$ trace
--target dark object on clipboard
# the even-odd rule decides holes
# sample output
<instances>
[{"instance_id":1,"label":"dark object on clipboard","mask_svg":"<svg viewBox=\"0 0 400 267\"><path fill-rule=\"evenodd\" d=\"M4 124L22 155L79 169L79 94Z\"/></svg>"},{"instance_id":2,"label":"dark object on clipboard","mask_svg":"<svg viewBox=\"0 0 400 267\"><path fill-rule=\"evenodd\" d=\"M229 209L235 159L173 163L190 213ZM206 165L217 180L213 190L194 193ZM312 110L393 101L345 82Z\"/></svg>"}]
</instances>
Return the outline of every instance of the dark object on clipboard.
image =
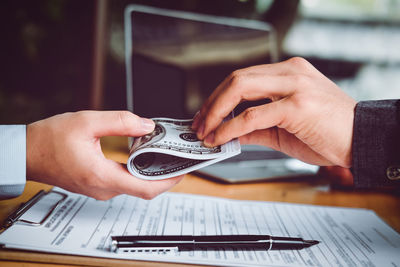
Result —
<instances>
[{"instance_id":1,"label":"dark object on clipboard","mask_svg":"<svg viewBox=\"0 0 400 267\"><path fill-rule=\"evenodd\" d=\"M10 214L3 224L1 228L5 229L9 227L15 223L19 223L26 224L34 226L39 226L43 224L46 220L59 205L67 198L66 194L52 190L48 192L42 190L35 194L32 198L26 202L21 204L15 211ZM39 216L36 216L39 214L29 214L32 210L34 205L36 209L40 209Z\"/></svg>"},{"instance_id":2,"label":"dark object on clipboard","mask_svg":"<svg viewBox=\"0 0 400 267\"><path fill-rule=\"evenodd\" d=\"M279 237L267 235L210 235L202 236L180 235L168 235L164 236L112 236L112 245L111 250L115 252L135 252L157 250L162 250L166 251L171 250L180 250L178 251L205 249L248 249L271 250L297 250L310 247L319 243L319 241L313 240L303 240L302 238L294 237Z\"/></svg>"}]
</instances>

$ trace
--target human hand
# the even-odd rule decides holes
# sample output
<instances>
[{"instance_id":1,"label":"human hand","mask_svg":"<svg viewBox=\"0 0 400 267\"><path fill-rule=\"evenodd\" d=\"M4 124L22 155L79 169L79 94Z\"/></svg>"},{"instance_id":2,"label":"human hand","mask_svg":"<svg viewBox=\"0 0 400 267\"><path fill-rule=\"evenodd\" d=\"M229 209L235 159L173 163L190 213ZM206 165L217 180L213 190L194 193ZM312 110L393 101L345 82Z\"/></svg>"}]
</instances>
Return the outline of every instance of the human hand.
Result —
<instances>
[{"instance_id":1,"label":"human hand","mask_svg":"<svg viewBox=\"0 0 400 267\"><path fill-rule=\"evenodd\" d=\"M100 137L107 136L142 136L154 130L154 124L153 120L141 118L127 111L82 111L75 113L67 113L54 116L44 120L38 121L27 126L27 176L32 180L58 186L70 191L87 195L100 200L105 200L120 194L128 194L146 199L150 199L174 186L183 177L179 177L157 181L148 181L137 178L131 175L124 165L105 158L100 145Z\"/></svg>"},{"instance_id":2,"label":"human hand","mask_svg":"<svg viewBox=\"0 0 400 267\"><path fill-rule=\"evenodd\" d=\"M235 71L222 82L206 101L199 112L195 117L192 127L197 131L198 138L204 141L206 146L216 146L227 142L234 138L239 137L241 144L257 144L267 146L309 163L319 165L336 165L349 168L352 160L351 151L354 111L356 102L305 60L301 58L293 58L280 63L255 66ZM272 99L271 103L249 108L228 122L221 124L222 120L242 101L252 101L267 98Z\"/></svg>"}]
</instances>

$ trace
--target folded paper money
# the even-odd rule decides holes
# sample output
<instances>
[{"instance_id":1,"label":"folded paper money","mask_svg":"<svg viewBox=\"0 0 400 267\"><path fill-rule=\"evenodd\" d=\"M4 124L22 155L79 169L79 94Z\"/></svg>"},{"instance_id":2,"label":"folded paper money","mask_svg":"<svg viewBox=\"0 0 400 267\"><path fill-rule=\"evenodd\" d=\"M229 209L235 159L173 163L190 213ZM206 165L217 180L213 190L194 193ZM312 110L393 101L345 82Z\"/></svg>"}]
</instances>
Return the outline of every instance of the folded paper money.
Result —
<instances>
[{"instance_id":1,"label":"folded paper money","mask_svg":"<svg viewBox=\"0 0 400 267\"><path fill-rule=\"evenodd\" d=\"M237 138L225 144L211 148L205 147L201 141L197 139L196 132L191 129L192 120L183 120L164 118L152 118L156 125L154 131L147 135L135 139L131 147L130 154L127 164L129 172L136 177L148 180L156 180L165 179L185 174L228 158L236 155L240 153L240 144Z\"/></svg>"}]
</instances>

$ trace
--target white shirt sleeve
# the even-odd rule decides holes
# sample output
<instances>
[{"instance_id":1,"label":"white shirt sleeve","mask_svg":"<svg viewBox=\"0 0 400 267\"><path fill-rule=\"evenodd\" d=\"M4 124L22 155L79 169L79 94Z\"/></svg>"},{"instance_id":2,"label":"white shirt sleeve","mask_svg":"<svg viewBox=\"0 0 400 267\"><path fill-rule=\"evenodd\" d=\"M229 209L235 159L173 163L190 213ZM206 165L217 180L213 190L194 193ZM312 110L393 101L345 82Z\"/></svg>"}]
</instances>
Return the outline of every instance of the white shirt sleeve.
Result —
<instances>
[{"instance_id":1,"label":"white shirt sleeve","mask_svg":"<svg viewBox=\"0 0 400 267\"><path fill-rule=\"evenodd\" d=\"M0 199L5 199L19 196L23 192L26 182L26 125L0 125Z\"/></svg>"}]
</instances>

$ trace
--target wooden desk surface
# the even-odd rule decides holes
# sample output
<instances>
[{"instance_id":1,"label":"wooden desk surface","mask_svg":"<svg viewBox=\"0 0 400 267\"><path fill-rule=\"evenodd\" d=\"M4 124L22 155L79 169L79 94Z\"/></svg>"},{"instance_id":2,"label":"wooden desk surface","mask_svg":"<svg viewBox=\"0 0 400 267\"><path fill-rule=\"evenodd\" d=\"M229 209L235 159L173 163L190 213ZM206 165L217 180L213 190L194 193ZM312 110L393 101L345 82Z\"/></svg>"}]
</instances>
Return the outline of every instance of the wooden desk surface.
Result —
<instances>
[{"instance_id":1,"label":"wooden desk surface","mask_svg":"<svg viewBox=\"0 0 400 267\"><path fill-rule=\"evenodd\" d=\"M335 206L352 207L372 209L391 226L400 233L400 195L386 192L362 191L350 191L332 190L325 184L321 178L310 178L298 180L282 181L232 185L221 184L211 181L189 174L175 187L171 191L222 197L236 199L251 200L274 201L310 204ZM33 182L28 182L24 192L21 196L12 200L0 201L0 221L2 221L22 202L26 201L41 189L50 189L51 186ZM128 264L136 266L171 266L171 264L166 264L147 262L127 261L114 261L100 259L95 265L105 266L114 265L124 265ZM106 156L121 162L126 162L127 158L127 154L120 152L115 152L109 151ZM28 261L40 261L38 257L26 257L28 262L24 262L24 266L43 266L48 265L43 263L33 263ZM2 256L1 266L20 266L21 262L10 260L4 260ZM86 264L81 261L75 261L75 264ZM65 262L73 263L74 261L69 260Z\"/></svg>"}]
</instances>

